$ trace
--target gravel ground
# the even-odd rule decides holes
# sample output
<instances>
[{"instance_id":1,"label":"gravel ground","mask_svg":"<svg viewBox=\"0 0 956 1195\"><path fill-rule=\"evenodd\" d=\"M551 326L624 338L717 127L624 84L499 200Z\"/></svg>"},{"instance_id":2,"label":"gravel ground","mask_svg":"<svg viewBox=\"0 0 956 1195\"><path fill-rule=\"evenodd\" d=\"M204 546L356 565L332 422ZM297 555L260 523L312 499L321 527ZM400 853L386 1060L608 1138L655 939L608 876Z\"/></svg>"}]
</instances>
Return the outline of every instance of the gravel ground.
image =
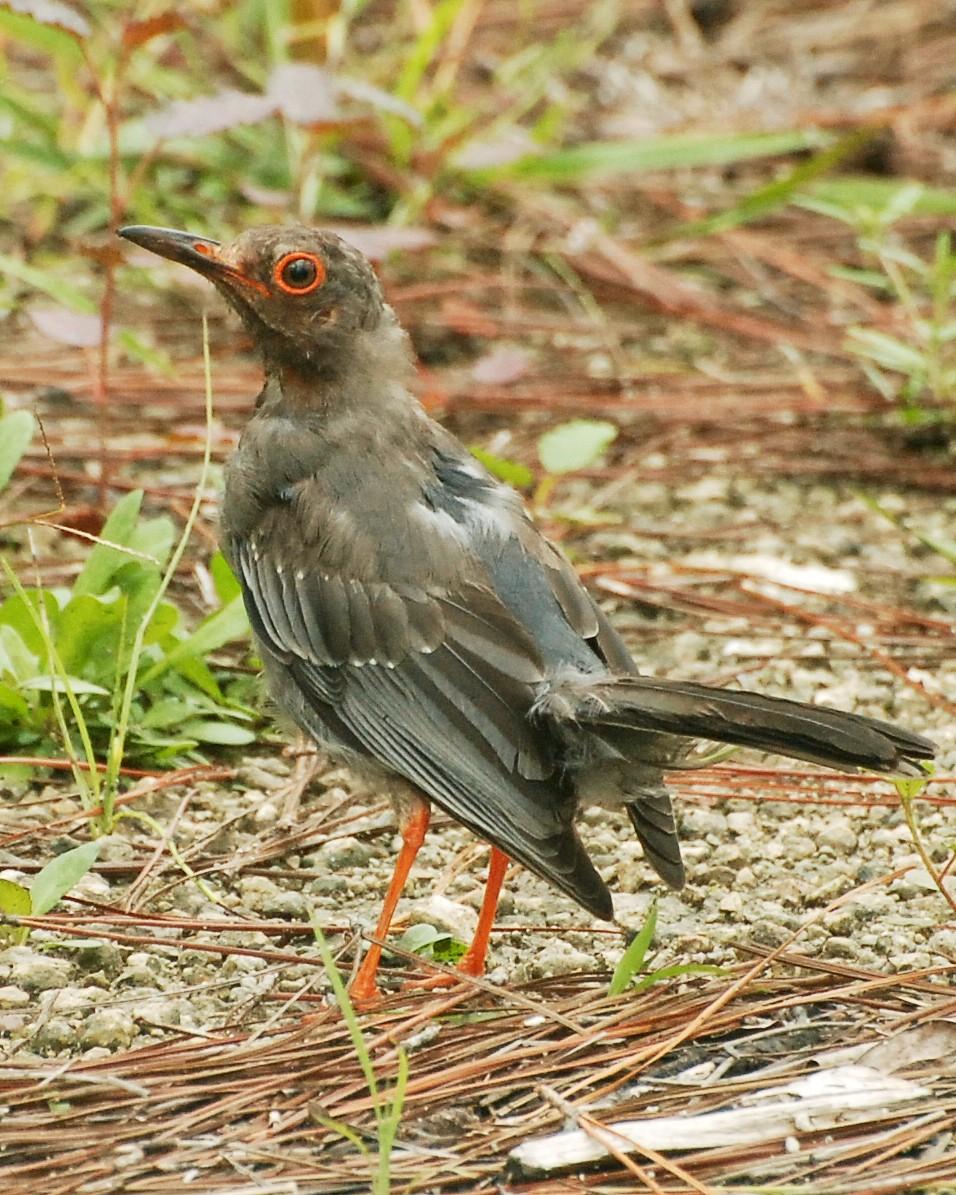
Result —
<instances>
[{"instance_id":1,"label":"gravel ground","mask_svg":"<svg viewBox=\"0 0 956 1195\"><path fill-rule=\"evenodd\" d=\"M890 972L956 961L956 933L949 910L920 864L900 809L697 798L681 802L680 813L690 880L682 894L666 892L655 882L623 817L597 810L584 813L583 832L596 862L611 884L622 924L640 926L655 894L659 899L656 963L725 963L738 957L737 943L776 944L841 893L895 869L909 868L890 884L877 885L806 929L797 947L806 953ZM568 538L577 560L626 558L643 562L645 575L687 586L687 570L729 569L810 589L898 606L943 621L956 610L956 590L940 581L947 563L871 511L848 489L723 478L717 473L676 490L619 480L603 490L604 503L622 522ZM179 1032L200 1035L260 1024L281 1014L298 991L320 992L326 981L310 936L246 931L188 933L192 943L214 942L299 955L301 964L206 952L174 944L180 930L144 929L171 945L123 945L90 936L71 940L35 930L28 944L0 951L0 1041L5 1057L95 1056ZM264 752L244 761L235 785L203 784L188 794L162 793L138 805L173 828L174 841L183 855L220 856L225 865L197 884L165 852L133 906L144 913L201 918L306 922L312 909L323 925L372 925L393 863L398 839L376 793L364 792L344 770L322 771L306 791L297 841L280 852L263 849L287 832L279 821L290 760ZM614 614L647 671L703 679L740 677L740 685L897 719L937 740L941 775L956 772L956 729L950 716L851 645L786 620L755 625L742 616L679 613L621 602ZM500 906L499 932L493 937L490 978L498 984L613 967L624 945L621 933L596 923L538 879L515 867ZM467 938L476 916L486 855L465 832L437 818L411 878L401 920L432 923ZM884 493L877 498L927 535L946 536L956 520L956 499ZM911 676L939 695L956 695L956 654L936 640L914 648ZM136 823L123 822L101 850L100 864L144 863L157 846ZM88 874L72 895L123 907L135 869ZM923 833L934 859L944 862L956 836L950 809L918 805ZM561 487L557 512L595 502L595 483L577 480ZM34 789L4 811L7 831L35 822ZM50 818L66 817L79 807L64 784L48 789ZM825 612L826 602L755 581L793 605ZM23 879L15 850L0 856L3 878ZM708 592L709 575L701 571L690 593ZM868 631L862 613L855 632L866 642ZM57 850L83 839L62 838Z\"/></svg>"}]
</instances>

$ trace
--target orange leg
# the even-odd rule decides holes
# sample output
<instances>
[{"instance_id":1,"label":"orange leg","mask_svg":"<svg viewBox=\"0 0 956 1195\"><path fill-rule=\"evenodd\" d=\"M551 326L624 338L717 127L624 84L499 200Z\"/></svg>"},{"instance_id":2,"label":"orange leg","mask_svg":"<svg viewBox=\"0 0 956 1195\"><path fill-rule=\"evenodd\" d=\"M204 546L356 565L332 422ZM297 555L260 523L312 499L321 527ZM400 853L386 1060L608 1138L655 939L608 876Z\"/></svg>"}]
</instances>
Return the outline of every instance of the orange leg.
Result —
<instances>
[{"instance_id":1,"label":"orange leg","mask_svg":"<svg viewBox=\"0 0 956 1195\"><path fill-rule=\"evenodd\" d=\"M415 858L423 843L430 819L430 806L424 802L419 802L399 826L402 844L376 927L375 936L382 941L387 936L393 916ZM376 980L382 949L377 943L372 943L369 948L356 976L349 986L349 994L354 1001L363 1002L375 1000L380 995Z\"/></svg>"},{"instance_id":2,"label":"orange leg","mask_svg":"<svg viewBox=\"0 0 956 1195\"><path fill-rule=\"evenodd\" d=\"M489 863L488 875L475 933L470 948L458 963L458 970L466 974L478 976L484 974L486 957L500 893L509 863L509 857L492 845Z\"/></svg>"},{"instance_id":3,"label":"orange leg","mask_svg":"<svg viewBox=\"0 0 956 1195\"><path fill-rule=\"evenodd\" d=\"M509 857L492 845L486 884L475 933L470 947L457 966L458 971L467 975L480 976L484 973L486 957L500 893L509 863ZM407 984L407 988L432 989L453 986L454 978L446 974L442 974Z\"/></svg>"}]
</instances>

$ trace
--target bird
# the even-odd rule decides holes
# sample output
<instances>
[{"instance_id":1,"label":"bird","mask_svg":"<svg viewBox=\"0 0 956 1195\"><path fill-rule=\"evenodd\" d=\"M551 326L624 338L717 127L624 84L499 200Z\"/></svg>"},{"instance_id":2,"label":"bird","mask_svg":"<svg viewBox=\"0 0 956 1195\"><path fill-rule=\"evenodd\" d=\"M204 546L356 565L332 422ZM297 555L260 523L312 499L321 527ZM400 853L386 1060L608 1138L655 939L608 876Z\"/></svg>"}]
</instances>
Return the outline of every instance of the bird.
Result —
<instances>
[{"instance_id":1,"label":"bird","mask_svg":"<svg viewBox=\"0 0 956 1195\"><path fill-rule=\"evenodd\" d=\"M863 769L890 775L921 775L935 748L928 739L886 721L773 696L641 674L624 641L561 552L540 533L516 491L495 477L413 397L414 364L410 343L364 254L330 231L294 224L251 228L227 243L177 230L137 225L118 230L125 240L193 270L214 284L243 322L262 360L265 381L225 472L220 521L221 546L237 577L274 704L323 749L389 794L402 841L374 935L348 989L355 1002L376 1001L382 946L435 805L492 847L473 943L458 964L463 974L483 975L500 890L511 859L531 870L598 919L613 920L613 898L575 829L577 811L591 804L624 807L650 866L675 890L686 881L675 817L663 773L695 764L694 747L700 740L753 748L838 769Z\"/></svg>"}]
</instances>

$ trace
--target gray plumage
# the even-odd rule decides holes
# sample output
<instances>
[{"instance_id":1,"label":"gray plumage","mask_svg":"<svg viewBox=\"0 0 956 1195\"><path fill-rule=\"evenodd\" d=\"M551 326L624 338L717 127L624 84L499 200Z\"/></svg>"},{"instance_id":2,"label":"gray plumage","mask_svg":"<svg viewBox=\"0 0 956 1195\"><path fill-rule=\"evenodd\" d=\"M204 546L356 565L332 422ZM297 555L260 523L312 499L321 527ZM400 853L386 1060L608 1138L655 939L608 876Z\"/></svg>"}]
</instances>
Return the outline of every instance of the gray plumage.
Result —
<instances>
[{"instance_id":1,"label":"gray plumage","mask_svg":"<svg viewBox=\"0 0 956 1195\"><path fill-rule=\"evenodd\" d=\"M386 776L400 776L460 822L552 883L600 918L612 917L612 898L574 831L578 805L592 801L624 804L650 862L666 882L678 888L685 877L663 770L683 764L696 738L741 744L827 765L913 774L934 749L927 740L885 722L766 696L640 676L625 645L563 557L535 530L515 493L494 479L456 440L426 415L408 390L411 354L366 259L335 237L302 227L248 232L218 254L218 271L184 247L177 258L207 274L239 312L264 356L266 383L227 472L222 514L223 547L237 574L273 696L317 742ZM279 293L272 282L275 263L294 250L306 251L326 263L326 281L306 297ZM149 248L157 230L131 229L126 235Z\"/></svg>"}]
</instances>

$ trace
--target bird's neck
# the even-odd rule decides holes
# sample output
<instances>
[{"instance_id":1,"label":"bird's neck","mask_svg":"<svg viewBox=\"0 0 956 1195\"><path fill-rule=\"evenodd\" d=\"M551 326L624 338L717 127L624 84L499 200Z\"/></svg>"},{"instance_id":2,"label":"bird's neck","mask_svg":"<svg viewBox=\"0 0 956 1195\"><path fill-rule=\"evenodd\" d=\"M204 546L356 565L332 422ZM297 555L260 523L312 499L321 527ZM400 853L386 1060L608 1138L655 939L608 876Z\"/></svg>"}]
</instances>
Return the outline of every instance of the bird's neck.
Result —
<instances>
[{"instance_id":1,"label":"bird's neck","mask_svg":"<svg viewBox=\"0 0 956 1195\"><path fill-rule=\"evenodd\" d=\"M326 343L319 341L309 351L292 353L266 352L264 358L266 381L258 406L263 414L271 410L288 417L332 417L344 408L368 409L382 403L394 405L396 389L405 389L413 374L412 359L407 337L388 309L384 318L373 328L351 331Z\"/></svg>"}]
</instances>

